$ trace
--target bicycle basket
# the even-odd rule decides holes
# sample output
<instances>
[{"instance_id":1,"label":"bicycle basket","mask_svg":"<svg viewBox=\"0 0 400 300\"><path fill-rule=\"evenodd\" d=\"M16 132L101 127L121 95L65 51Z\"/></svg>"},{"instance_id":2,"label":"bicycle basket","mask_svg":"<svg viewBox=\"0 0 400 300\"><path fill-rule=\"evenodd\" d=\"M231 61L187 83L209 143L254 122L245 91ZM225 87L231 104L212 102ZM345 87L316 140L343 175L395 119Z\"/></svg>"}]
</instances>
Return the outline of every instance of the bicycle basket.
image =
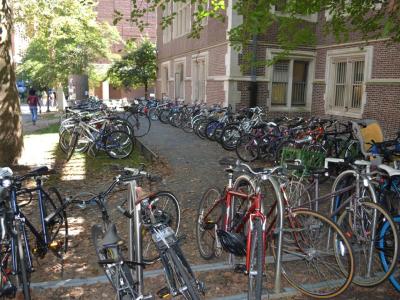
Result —
<instances>
[{"instance_id":1,"label":"bicycle basket","mask_svg":"<svg viewBox=\"0 0 400 300\"><path fill-rule=\"evenodd\" d=\"M224 230L219 229L217 232L218 237L224 250L236 256L245 256L246 254L246 242L244 236L240 234L232 232L228 232Z\"/></svg>"}]
</instances>

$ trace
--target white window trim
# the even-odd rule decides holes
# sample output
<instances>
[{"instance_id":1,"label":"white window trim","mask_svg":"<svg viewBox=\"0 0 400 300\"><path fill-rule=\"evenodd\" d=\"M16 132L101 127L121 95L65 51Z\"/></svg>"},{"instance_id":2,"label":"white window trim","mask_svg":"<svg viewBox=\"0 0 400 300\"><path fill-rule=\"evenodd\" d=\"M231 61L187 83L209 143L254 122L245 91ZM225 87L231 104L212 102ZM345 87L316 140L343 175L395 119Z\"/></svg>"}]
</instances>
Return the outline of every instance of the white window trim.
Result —
<instances>
[{"instance_id":1,"label":"white window trim","mask_svg":"<svg viewBox=\"0 0 400 300\"><path fill-rule=\"evenodd\" d=\"M164 93L162 85L161 88L161 94L164 95L165 95L170 98L169 83L171 80L171 61L167 61L162 63L161 64L161 72L163 72L163 69L166 68L168 69L168 77L166 83L167 84L166 89L167 90L166 93ZM161 85L163 84L163 73L161 73Z\"/></svg>"},{"instance_id":2,"label":"white window trim","mask_svg":"<svg viewBox=\"0 0 400 300\"><path fill-rule=\"evenodd\" d=\"M186 100L186 89L185 85L186 77L186 57L184 57L180 58L174 59L174 97L176 100L175 76L177 68L178 65L183 64L183 78L182 82L183 86L183 100Z\"/></svg>"},{"instance_id":3,"label":"white window trim","mask_svg":"<svg viewBox=\"0 0 400 300\"><path fill-rule=\"evenodd\" d=\"M190 33L192 25L192 6L190 3L180 2L173 2L172 6L174 14L175 13L177 13L174 17L173 22L172 35L172 39L174 39L185 36L189 33ZM188 6L189 8L189 12L190 14L189 23L186 29L186 22L188 18L186 15L184 22L185 22L185 29L187 30L182 30L182 31L179 35L178 32L177 24L178 20L177 21L178 14L176 10L177 10L177 5L183 5L179 10L181 11L186 10Z\"/></svg>"},{"instance_id":4,"label":"white window trim","mask_svg":"<svg viewBox=\"0 0 400 300\"><path fill-rule=\"evenodd\" d=\"M306 102L305 106L291 106L291 97L289 97L291 93L288 94L288 100L286 106L274 105L271 104L272 86L273 70L273 66L266 68L266 74L265 78L268 83L268 87L269 91L267 101L267 105L270 111L283 111L292 112L296 111L300 112L307 111L307 112L311 111L313 86L315 71L315 52L307 51L293 51L287 58L287 60L290 60L289 75L289 82L292 82L293 62L295 60L309 61L307 80L307 87ZM276 49L267 49L267 60L274 59L272 58L281 52L283 50Z\"/></svg>"},{"instance_id":5,"label":"white window trim","mask_svg":"<svg viewBox=\"0 0 400 300\"><path fill-rule=\"evenodd\" d=\"M315 14L307 15L296 15L297 18L310 22L315 23L317 23L318 19L318 13L313 13ZM282 16L286 17L290 16L288 14L277 11L276 12L275 5L272 5L271 10L271 12L277 16Z\"/></svg>"},{"instance_id":6,"label":"white window trim","mask_svg":"<svg viewBox=\"0 0 400 300\"><path fill-rule=\"evenodd\" d=\"M163 44L165 44L169 43L172 39L172 23L170 26L169 24L166 28L162 29L162 40ZM162 17L171 15L172 11L172 6L171 2L166 4L165 10L161 10L161 15ZM158 25L158 21L157 19L157 23ZM166 11L167 9L167 13Z\"/></svg>"},{"instance_id":7,"label":"white window trim","mask_svg":"<svg viewBox=\"0 0 400 300\"><path fill-rule=\"evenodd\" d=\"M373 46L366 46L364 47L356 47L340 49L328 50L326 57L326 64L325 75L326 87L324 96L325 110L326 114L358 118L362 117L367 99L366 85L371 79L372 74L373 56ZM362 92L361 107L358 112L354 111L339 111L334 109L331 104L334 88L332 83L335 81L333 79L334 73L333 61L342 58L348 58L353 56L364 56L364 80Z\"/></svg>"},{"instance_id":8,"label":"white window trim","mask_svg":"<svg viewBox=\"0 0 400 300\"><path fill-rule=\"evenodd\" d=\"M200 60L204 60L205 64L204 70L205 74L205 80L204 103L207 103L207 91L208 73L208 50L207 52L203 52L198 54L192 55L191 70L191 79L192 83L191 87L192 91L192 98L191 96L192 105L195 101L195 96L194 79L196 79L196 77L193 73L195 69L195 67L196 61Z\"/></svg>"}]
</instances>

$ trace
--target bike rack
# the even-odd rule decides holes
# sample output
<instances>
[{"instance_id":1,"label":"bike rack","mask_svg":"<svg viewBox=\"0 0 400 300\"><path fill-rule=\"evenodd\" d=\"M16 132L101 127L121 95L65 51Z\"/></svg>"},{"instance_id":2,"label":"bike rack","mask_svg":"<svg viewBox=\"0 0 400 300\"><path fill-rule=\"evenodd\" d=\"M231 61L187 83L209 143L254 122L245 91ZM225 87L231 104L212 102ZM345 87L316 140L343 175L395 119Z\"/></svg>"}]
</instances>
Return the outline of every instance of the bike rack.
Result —
<instances>
[{"instance_id":1,"label":"bike rack","mask_svg":"<svg viewBox=\"0 0 400 300\"><path fill-rule=\"evenodd\" d=\"M283 226L284 208L282 197L280 190L279 182L273 177L271 175L268 179L271 183L275 191L275 194L278 195L277 204L277 213L278 217L277 218L278 222L275 230L278 234L278 244L275 261L276 262L275 267L275 276L274 293L277 294L281 292L281 273L282 251L282 230ZM228 258L228 264L231 265L235 264L235 260L233 255L229 253Z\"/></svg>"},{"instance_id":2,"label":"bike rack","mask_svg":"<svg viewBox=\"0 0 400 300\"><path fill-rule=\"evenodd\" d=\"M275 275L275 279L274 292L277 294L281 292L281 273L282 251L282 233L284 213L284 207L282 197L280 190L280 187L278 182L272 175L269 179L275 191L275 193L278 197L277 202L278 225L276 231L278 231L278 246L276 256Z\"/></svg>"},{"instance_id":3,"label":"bike rack","mask_svg":"<svg viewBox=\"0 0 400 300\"><path fill-rule=\"evenodd\" d=\"M133 218L129 218L129 242L128 246L129 252L129 259L139 263L135 270L131 270L132 276L137 279L138 285L138 297L135 299L153 299L152 295L144 295L144 285L143 266L140 264L143 263L142 249L141 220L141 207L140 203L136 205L136 180L128 181L128 203L129 211L132 215L133 212Z\"/></svg>"}]
</instances>

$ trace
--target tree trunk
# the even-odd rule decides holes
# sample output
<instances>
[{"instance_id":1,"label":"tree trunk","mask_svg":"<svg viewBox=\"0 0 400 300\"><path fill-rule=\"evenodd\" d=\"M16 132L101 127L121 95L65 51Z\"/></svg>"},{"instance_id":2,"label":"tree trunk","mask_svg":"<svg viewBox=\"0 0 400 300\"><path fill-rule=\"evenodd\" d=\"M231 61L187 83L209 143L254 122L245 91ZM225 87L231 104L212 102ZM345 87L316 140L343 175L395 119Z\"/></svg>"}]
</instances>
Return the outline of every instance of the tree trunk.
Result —
<instances>
[{"instance_id":1,"label":"tree trunk","mask_svg":"<svg viewBox=\"0 0 400 300\"><path fill-rule=\"evenodd\" d=\"M23 143L22 126L20 116L20 110L19 97L16 85L15 67L13 62L11 41L12 21L12 13L9 0L1 0L0 15L0 167L7 166L16 163L22 151Z\"/></svg>"},{"instance_id":2,"label":"tree trunk","mask_svg":"<svg viewBox=\"0 0 400 300\"><path fill-rule=\"evenodd\" d=\"M148 97L148 83L146 82L144 84L145 94L145 98L147 101Z\"/></svg>"}]
</instances>

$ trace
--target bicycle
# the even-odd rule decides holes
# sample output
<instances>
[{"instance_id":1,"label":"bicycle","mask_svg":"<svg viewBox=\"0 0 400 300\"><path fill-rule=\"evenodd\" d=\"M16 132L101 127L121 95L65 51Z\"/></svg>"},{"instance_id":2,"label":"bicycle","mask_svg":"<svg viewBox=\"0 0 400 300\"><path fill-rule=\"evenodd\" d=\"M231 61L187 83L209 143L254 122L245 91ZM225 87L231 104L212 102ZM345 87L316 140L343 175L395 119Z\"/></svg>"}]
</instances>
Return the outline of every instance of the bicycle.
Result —
<instances>
[{"instance_id":1,"label":"bicycle","mask_svg":"<svg viewBox=\"0 0 400 300\"><path fill-rule=\"evenodd\" d=\"M87 122L91 119L87 117L77 118L74 120L75 124L72 130L65 130L60 137L60 147L67 155L66 161L69 161L78 145L80 140L84 140L87 145L87 151L95 156L98 150L102 150L106 152L109 157L116 159L122 159L128 157L133 151L134 143L132 137L124 130L116 130L111 127L103 127L99 129Z\"/></svg>"},{"instance_id":2,"label":"bicycle","mask_svg":"<svg viewBox=\"0 0 400 300\"><path fill-rule=\"evenodd\" d=\"M289 203L282 199L278 183L273 174L281 168L252 170L247 164L224 159L220 164L229 166L226 170L228 174L228 183L222 194L215 188L211 188L206 191L199 205L196 229L196 238L199 251L201 256L206 259L221 255L223 249L236 256L246 256L245 272L248 276L249 285L248 298L253 299L261 299L265 252L267 239L272 241L272 248L275 258L280 245L284 255L282 259L282 273L289 283L306 295L319 298L327 298L336 296L345 291L350 284L354 273L354 260L351 247L344 234L331 220L316 212L304 209L292 209ZM277 219L276 210L280 201L284 201L285 210L282 228L277 228ZM253 179L247 175L241 175L233 183L233 173L239 171L246 171ZM283 234L283 240L281 245L273 237L280 230ZM322 286L314 286L312 282L319 282L322 273L326 283ZM347 261L345 272L339 265L338 257ZM304 269L313 272L313 276L304 276ZM268 211L266 204L270 198L271 202ZM334 246L333 250L326 247L329 243ZM269 193L262 192L268 185ZM329 236L328 232L335 232ZM262 199L263 195L269 198Z\"/></svg>"},{"instance_id":3,"label":"bicycle","mask_svg":"<svg viewBox=\"0 0 400 300\"><path fill-rule=\"evenodd\" d=\"M62 259L68 248L68 225L66 213L66 208L69 204L69 199L63 201L57 189L51 187L47 193L43 188L42 183L42 176L46 175L50 173L47 167L41 167L30 172L22 176L14 176L11 170L0 169L0 176L1 186L3 190L0 205L1 253L0 261L1 283L1 295L15 296L17 289L13 277L18 277L25 299L30 299L30 274L33 270L30 241L27 234L26 226L34 237L35 245L32 252L35 256L43 259L50 250L57 258ZM32 202L32 192L37 192L39 209L40 229L37 229L22 212L20 208ZM34 178L36 182L36 188L21 188L22 182L30 178ZM30 201L24 205L18 204L17 197L24 194L30 194Z\"/></svg>"},{"instance_id":4,"label":"bicycle","mask_svg":"<svg viewBox=\"0 0 400 300\"><path fill-rule=\"evenodd\" d=\"M146 228L151 234L152 240L159 255L159 259L164 267L168 288L160 290L160 297L183 295L187 299L200 299L199 292L203 291L203 285L195 279L194 275L179 246L175 231L170 227L172 216L167 212L157 206L157 202L147 197L136 200L136 190L127 190L136 208L132 211L122 207L129 200L125 200L118 206L118 210L126 217L130 220L134 218L135 211L139 211L140 227ZM118 236L115 225L110 221L104 201L96 201L102 212L103 224L92 226L92 234L93 240L100 263L113 286L116 290L118 299L125 299L126 296L130 299L146 299L150 296L144 296L142 292L143 284L143 278L139 275L143 267L151 262L142 261L141 254L136 261L128 261L123 258L121 249L122 239ZM119 183L129 183L146 178L151 181L159 181L158 177L137 169L130 169L126 168L124 173L119 175L114 182ZM136 275L137 281L135 282L130 269L134 269ZM134 248L134 251L137 255L142 253L141 249ZM136 240L138 236L130 236L131 241ZM135 242L135 245L140 244Z\"/></svg>"}]
</instances>

